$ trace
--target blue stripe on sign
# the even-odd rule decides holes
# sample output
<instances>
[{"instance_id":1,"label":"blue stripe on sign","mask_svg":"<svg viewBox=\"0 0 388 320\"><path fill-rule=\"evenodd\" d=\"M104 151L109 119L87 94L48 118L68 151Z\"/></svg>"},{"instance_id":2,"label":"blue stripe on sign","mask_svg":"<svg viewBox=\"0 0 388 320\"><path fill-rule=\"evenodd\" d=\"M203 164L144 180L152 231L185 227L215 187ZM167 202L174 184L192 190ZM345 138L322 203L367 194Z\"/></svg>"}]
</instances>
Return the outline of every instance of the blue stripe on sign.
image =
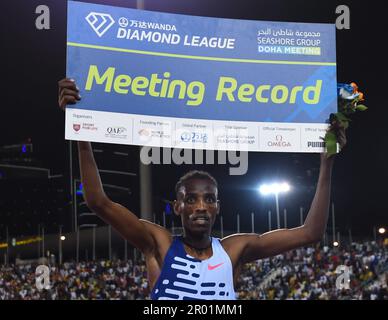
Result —
<instances>
[{"instance_id":1,"label":"blue stripe on sign","mask_svg":"<svg viewBox=\"0 0 388 320\"><path fill-rule=\"evenodd\" d=\"M201 291L201 295L215 295L215 291Z\"/></svg>"}]
</instances>

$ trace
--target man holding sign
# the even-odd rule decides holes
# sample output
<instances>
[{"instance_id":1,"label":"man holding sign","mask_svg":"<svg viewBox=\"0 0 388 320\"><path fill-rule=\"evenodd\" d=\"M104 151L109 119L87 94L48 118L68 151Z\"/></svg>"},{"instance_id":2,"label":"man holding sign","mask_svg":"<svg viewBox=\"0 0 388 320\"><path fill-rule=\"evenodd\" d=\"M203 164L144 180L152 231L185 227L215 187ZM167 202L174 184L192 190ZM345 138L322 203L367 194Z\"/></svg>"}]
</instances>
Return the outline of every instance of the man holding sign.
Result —
<instances>
[{"instance_id":1,"label":"man holding sign","mask_svg":"<svg viewBox=\"0 0 388 320\"><path fill-rule=\"evenodd\" d=\"M235 234L219 240L210 236L216 217L220 211L220 205L216 180L208 173L200 171L191 171L181 178L176 185L176 199L174 203L174 211L181 219L184 235L175 238L168 230L156 224L140 219L125 207L111 201L104 192L98 171L89 142L78 141L81 178L84 189L84 197L88 207L107 223L111 225L127 240L144 254L148 273L148 277L153 299L235 299L234 287L243 264L256 260L276 255L292 249L319 241L325 231L329 210L331 175L334 158L322 153L319 178L315 195L303 226L291 229L281 229L261 234ZM63 109L69 104L74 104L82 98L74 80L64 79L59 82L59 106ZM342 149L346 142L343 128L336 126L331 129L336 133Z\"/></svg>"},{"instance_id":2,"label":"man holding sign","mask_svg":"<svg viewBox=\"0 0 388 320\"><path fill-rule=\"evenodd\" d=\"M80 168L85 200L89 208L144 254L152 299L235 299L235 285L241 269L245 263L271 256L320 240L325 231L329 209L331 177L333 158L322 153L319 179L315 195L304 224L294 229L281 229L262 234L235 234L219 240L211 236L213 226L220 209L217 182L210 174L202 171L190 171L176 183L175 215L180 215L184 234L175 238L167 229L138 217L126 208L110 200L104 192L89 141L114 142L92 130L81 130L78 123L75 128L74 117L89 117L102 128L121 121L136 135L150 129L139 125L157 117L160 122L176 128L190 127L200 122L211 138L200 145L192 145L197 141L185 141L193 148L232 150L240 146L245 143L249 150L318 152L324 150L319 138L328 129L325 121L336 108L336 82L334 26L243 21L182 16L78 3L69 1L68 38L68 74L74 75L74 79L65 78L59 82L59 105L63 110L68 105L77 104L77 109L69 105L66 112L66 138L78 140ZM176 147L180 135L171 134L168 139L154 140L149 144L165 147ZM235 132L232 140L226 131L220 134L216 129L245 126L247 133L242 140ZM330 129L336 134L341 147L346 144L344 129L335 124ZM137 136L131 136L119 143L142 144ZM286 133L291 142L277 143ZM76 82L82 87L82 100ZM165 130L155 127L155 133ZM206 38L206 33L214 35Z\"/></svg>"}]
</instances>

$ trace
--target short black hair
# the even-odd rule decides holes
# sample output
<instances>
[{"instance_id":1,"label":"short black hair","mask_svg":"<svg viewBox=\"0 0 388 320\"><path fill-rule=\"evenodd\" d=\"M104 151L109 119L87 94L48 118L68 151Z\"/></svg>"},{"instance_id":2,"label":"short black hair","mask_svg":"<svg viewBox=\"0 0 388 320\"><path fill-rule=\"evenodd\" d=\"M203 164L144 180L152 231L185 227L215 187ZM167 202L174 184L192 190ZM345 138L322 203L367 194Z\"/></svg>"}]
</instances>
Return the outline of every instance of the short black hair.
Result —
<instances>
[{"instance_id":1,"label":"short black hair","mask_svg":"<svg viewBox=\"0 0 388 320\"><path fill-rule=\"evenodd\" d=\"M186 184L189 180L195 179L199 179L208 180L218 188L218 184L216 180L212 175L205 171L195 170L193 170L188 172L181 177L176 184L175 189L176 195L178 195L178 193L181 187Z\"/></svg>"}]
</instances>

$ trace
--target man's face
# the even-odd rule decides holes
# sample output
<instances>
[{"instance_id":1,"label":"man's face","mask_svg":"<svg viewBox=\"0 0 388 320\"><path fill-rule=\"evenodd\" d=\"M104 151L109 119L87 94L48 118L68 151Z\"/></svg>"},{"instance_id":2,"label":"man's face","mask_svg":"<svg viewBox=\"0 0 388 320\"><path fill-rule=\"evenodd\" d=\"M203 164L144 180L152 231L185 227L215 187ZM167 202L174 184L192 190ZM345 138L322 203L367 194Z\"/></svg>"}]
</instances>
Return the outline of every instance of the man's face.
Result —
<instances>
[{"instance_id":1,"label":"man's face","mask_svg":"<svg viewBox=\"0 0 388 320\"><path fill-rule=\"evenodd\" d=\"M180 189L174 207L175 214L181 216L182 224L184 228L194 232L210 231L215 221L216 216L219 212L219 207L218 192L216 187L209 179L189 179Z\"/></svg>"}]
</instances>

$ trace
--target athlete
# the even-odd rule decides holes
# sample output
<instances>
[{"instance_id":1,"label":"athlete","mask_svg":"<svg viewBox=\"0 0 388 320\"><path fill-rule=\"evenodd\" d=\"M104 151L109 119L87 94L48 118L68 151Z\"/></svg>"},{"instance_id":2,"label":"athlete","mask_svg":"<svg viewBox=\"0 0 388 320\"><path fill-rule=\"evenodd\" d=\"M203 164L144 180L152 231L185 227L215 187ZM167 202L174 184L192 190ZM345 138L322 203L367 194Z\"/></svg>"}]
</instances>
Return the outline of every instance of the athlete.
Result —
<instances>
[{"instance_id":1,"label":"athlete","mask_svg":"<svg viewBox=\"0 0 388 320\"><path fill-rule=\"evenodd\" d=\"M289 250L320 241L325 231L328 217L330 197L331 175L334 158L321 153L320 171L316 191L309 212L302 226L290 229L280 229L262 234L234 234L220 240L212 237L211 233L216 217L220 211L217 182L210 174L202 171L192 171L180 178L176 185L176 199L174 203L174 213L180 216L184 235L175 237L166 229L156 224L140 219L126 208L110 200L104 192L90 143L78 141L80 168L85 200L89 208L107 223L116 229L121 235L144 254L152 299L202 299L227 300L236 298L234 288L242 266L246 263L279 254ZM82 98L74 80L66 78L59 82L59 105L62 110L69 104L74 104ZM346 144L344 129L334 122L330 128L337 135L341 148Z\"/></svg>"}]
</instances>

